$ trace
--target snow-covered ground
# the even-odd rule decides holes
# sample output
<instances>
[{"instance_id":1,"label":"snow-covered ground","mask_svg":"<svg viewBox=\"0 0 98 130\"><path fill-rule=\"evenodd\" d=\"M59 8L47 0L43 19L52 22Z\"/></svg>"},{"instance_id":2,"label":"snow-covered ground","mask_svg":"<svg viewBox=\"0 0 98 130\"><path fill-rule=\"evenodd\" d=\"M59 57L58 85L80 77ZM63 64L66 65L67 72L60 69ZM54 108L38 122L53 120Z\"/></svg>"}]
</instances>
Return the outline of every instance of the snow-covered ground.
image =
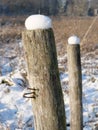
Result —
<instances>
[{"instance_id":1,"label":"snow-covered ground","mask_svg":"<svg viewBox=\"0 0 98 130\"><path fill-rule=\"evenodd\" d=\"M27 91L27 86L28 86L26 78L26 71L25 67L24 56L21 43L19 40L16 44L11 44L10 46L6 44L1 46L0 51L0 130L34 130L33 119L32 107L30 99L23 98L23 94ZM81 57L82 64L83 94L83 109L84 125L84 129L82 130L94 130L96 129L94 128L98 126L98 50L97 48L94 52L88 53L87 53ZM60 78L63 92L64 96L65 108L67 117L67 121L68 125L70 122L69 101L69 96L68 79L67 58L67 54L65 53L64 55L58 56L58 62L60 73Z\"/></svg>"},{"instance_id":2,"label":"snow-covered ground","mask_svg":"<svg viewBox=\"0 0 98 130\"><path fill-rule=\"evenodd\" d=\"M82 67L82 76L83 92L83 119L84 129L82 130L95 130L96 126L97 128L96 130L98 129L97 124L98 126L98 50L97 50L94 52L88 53L84 55L81 57ZM67 121L68 125L70 122L70 118L69 101L69 96L68 79L68 73L67 69L66 64L67 55L66 54L62 57L58 57L59 65L61 71L61 75L60 75L62 87L64 95L65 108L66 110ZM65 72L64 70L65 68Z\"/></svg>"}]
</instances>

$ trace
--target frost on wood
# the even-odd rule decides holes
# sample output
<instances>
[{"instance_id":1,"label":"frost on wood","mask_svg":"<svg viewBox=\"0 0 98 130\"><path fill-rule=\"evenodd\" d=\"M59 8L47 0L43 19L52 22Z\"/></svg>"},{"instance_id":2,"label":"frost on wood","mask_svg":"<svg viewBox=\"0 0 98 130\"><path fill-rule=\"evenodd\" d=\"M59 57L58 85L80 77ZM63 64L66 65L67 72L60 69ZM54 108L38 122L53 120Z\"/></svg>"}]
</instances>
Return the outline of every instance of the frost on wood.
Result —
<instances>
[{"instance_id":1,"label":"frost on wood","mask_svg":"<svg viewBox=\"0 0 98 130\"><path fill-rule=\"evenodd\" d=\"M68 43L69 44L80 44L80 39L76 36L71 36L70 38L69 36Z\"/></svg>"},{"instance_id":2,"label":"frost on wood","mask_svg":"<svg viewBox=\"0 0 98 130\"><path fill-rule=\"evenodd\" d=\"M25 26L27 30L31 30L40 29L45 29L52 28L52 21L49 17L42 15L38 15L40 14L36 15L32 15L27 18L25 22Z\"/></svg>"}]
</instances>

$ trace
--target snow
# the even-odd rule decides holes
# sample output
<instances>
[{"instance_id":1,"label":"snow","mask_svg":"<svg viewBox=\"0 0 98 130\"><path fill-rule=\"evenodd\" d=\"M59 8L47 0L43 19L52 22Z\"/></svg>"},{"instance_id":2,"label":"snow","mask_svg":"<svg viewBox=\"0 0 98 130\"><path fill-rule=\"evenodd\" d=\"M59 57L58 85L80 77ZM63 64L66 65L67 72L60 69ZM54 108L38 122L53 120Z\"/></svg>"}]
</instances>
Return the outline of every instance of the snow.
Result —
<instances>
[{"instance_id":1,"label":"snow","mask_svg":"<svg viewBox=\"0 0 98 130\"><path fill-rule=\"evenodd\" d=\"M95 52L90 53L84 54L86 55L81 58L82 62L82 76L83 92L83 122L84 126L83 130L90 130L95 129L96 124L98 124L98 99L97 101L98 97L98 71L97 67L98 61L97 55L95 55ZM68 77L68 71L67 67L65 68L65 67L66 63L65 65L64 62L65 60L66 62L67 54L64 55L60 57L60 55L58 58L59 68L64 68L66 70L62 72L63 69L61 70L60 71L60 78L63 91L64 97L65 107L67 120L67 124L71 123L70 122L70 116L69 99L69 94ZM91 56L92 54L92 58Z\"/></svg>"},{"instance_id":2,"label":"snow","mask_svg":"<svg viewBox=\"0 0 98 130\"><path fill-rule=\"evenodd\" d=\"M7 57L5 57L6 53L2 56L0 56L0 68L1 72L0 81L0 129L3 130L8 130L6 129L13 130L34 130L34 122L32 108L31 100L26 98L23 98L23 94L28 91L27 89L28 85L27 80L25 77L26 73L25 67L22 65L25 65L23 55L22 56L23 51L19 51L19 55L13 57L13 55L11 57L12 52L8 50ZM90 130L95 129L95 127L98 123L98 67L98 58L96 54L95 56L95 52L90 52L81 57L82 63L82 74L83 94L83 122L84 126L83 130ZM68 71L66 62L65 62L67 58L67 54L66 53L62 56L58 56L58 64L60 69L60 77L64 98L65 108L67 120L67 124L71 123L70 122L70 116L69 99L69 95L68 76ZM9 65L11 64L12 69L7 69L8 65ZM14 50L15 52L17 51L13 49L13 54L14 54ZM70 130L70 127L68 127L68 130ZM18 47L17 50L19 50ZM20 47L22 50L21 46Z\"/></svg>"},{"instance_id":3,"label":"snow","mask_svg":"<svg viewBox=\"0 0 98 130\"><path fill-rule=\"evenodd\" d=\"M17 80L22 75L18 73L16 77L16 74L10 77L11 76L6 76L4 77L3 75L3 81L4 79L6 80L10 82L10 81L14 83L10 86L7 84L6 83L6 82L1 84L0 87L0 123L2 123L2 127L7 126L5 127L9 126L10 129L13 130L17 128L18 129L28 128L27 123L27 121L31 121L31 125L33 124L33 120L31 119L33 119L32 108L30 100L26 99L23 98L23 95L26 91L27 90L23 87L25 86L24 82L22 82L23 79L21 77L20 80L19 82L19 80ZM21 81L21 85L20 82ZM33 129L33 126L32 127Z\"/></svg>"},{"instance_id":4,"label":"snow","mask_svg":"<svg viewBox=\"0 0 98 130\"><path fill-rule=\"evenodd\" d=\"M68 43L69 44L80 44L80 39L76 36L75 35L70 37L69 36Z\"/></svg>"},{"instance_id":5,"label":"snow","mask_svg":"<svg viewBox=\"0 0 98 130\"><path fill-rule=\"evenodd\" d=\"M52 20L48 17L47 16L38 14L39 15L32 15L28 17L25 21L25 26L27 30L31 30L42 29L47 29L52 28Z\"/></svg>"}]
</instances>

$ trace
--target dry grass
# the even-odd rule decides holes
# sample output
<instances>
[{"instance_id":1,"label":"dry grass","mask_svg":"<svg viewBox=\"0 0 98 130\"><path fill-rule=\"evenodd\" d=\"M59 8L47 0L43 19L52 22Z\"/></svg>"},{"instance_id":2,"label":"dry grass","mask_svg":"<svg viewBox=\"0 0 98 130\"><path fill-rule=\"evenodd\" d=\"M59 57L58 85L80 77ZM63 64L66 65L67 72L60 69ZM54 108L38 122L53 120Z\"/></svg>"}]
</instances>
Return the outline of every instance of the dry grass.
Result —
<instances>
[{"instance_id":1,"label":"dry grass","mask_svg":"<svg viewBox=\"0 0 98 130\"><path fill-rule=\"evenodd\" d=\"M24 16L22 17L17 17L19 16L15 17L1 16L0 19L0 44L12 41L16 41L17 39L21 39L21 33L24 28L23 26L24 26L25 17Z\"/></svg>"},{"instance_id":2,"label":"dry grass","mask_svg":"<svg viewBox=\"0 0 98 130\"><path fill-rule=\"evenodd\" d=\"M76 35L80 37L81 41L82 40L84 36L92 22L94 18L95 17L66 17L63 16L59 17L53 17L53 26L56 42L57 44L61 46L63 52L64 51L66 50L66 46L65 46L67 42L68 37L72 35ZM24 24L25 18L28 16L14 17L7 17L4 16L0 17L0 25L1 23L0 32L0 44L6 42L15 41L17 39L21 39L21 33L23 29L24 31ZM81 47L84 52L89 51L96 49L96 45L98 49L98 27L97 22L98 24L98 17L97 19L92 27L89 32L86 38L83 42Z\"/></svg>"},{"instance_id":3,"label":"dry grass","mask_svg":"<svg viewBox=\"0 0 98 130\"><path fill-rule=\"evenodd\" d=\"M97 22L98 24L98 17L97 19L92 27L89 31L88 35L86 37L84 41L83 39L89 27L93 21L95 17L76 17L72 18L62 17L59 19L54 20L53 24L54 30L56 41L56 43L60 43L66 45L68 37L70 37L72 35L78 35L76 36L80 37L81 41L83 40L81 48L84 51L82 52L90 51L96 49L96 46L98 46L98 27Z\"/></svg>"}]
</instances>

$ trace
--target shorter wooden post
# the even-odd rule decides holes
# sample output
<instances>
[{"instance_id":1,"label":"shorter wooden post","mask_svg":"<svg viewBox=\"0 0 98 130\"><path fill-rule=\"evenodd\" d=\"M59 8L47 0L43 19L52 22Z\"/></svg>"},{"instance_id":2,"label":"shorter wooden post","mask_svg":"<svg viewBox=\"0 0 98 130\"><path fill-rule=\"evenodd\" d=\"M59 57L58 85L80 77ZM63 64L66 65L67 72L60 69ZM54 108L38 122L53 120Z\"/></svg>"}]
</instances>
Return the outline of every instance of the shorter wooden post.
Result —
<instances>
[{"instance_id":1,"label":"shorter wooden post","mask_svg":"<svg viewBox=\"0 0 98 130\"><path fill-rule=\"evenodd\" d=\"M78 37L74 36L73 36L69 38L68 41L67 51L68 55L68 63L69 79L70 95L70 103L71 119L71 130L83 130L83 124L82 126L83 122L82 109L82 83L81 68L80 53L80 44L79 46L80 41Z\"/></svg>"}]
</instances>

